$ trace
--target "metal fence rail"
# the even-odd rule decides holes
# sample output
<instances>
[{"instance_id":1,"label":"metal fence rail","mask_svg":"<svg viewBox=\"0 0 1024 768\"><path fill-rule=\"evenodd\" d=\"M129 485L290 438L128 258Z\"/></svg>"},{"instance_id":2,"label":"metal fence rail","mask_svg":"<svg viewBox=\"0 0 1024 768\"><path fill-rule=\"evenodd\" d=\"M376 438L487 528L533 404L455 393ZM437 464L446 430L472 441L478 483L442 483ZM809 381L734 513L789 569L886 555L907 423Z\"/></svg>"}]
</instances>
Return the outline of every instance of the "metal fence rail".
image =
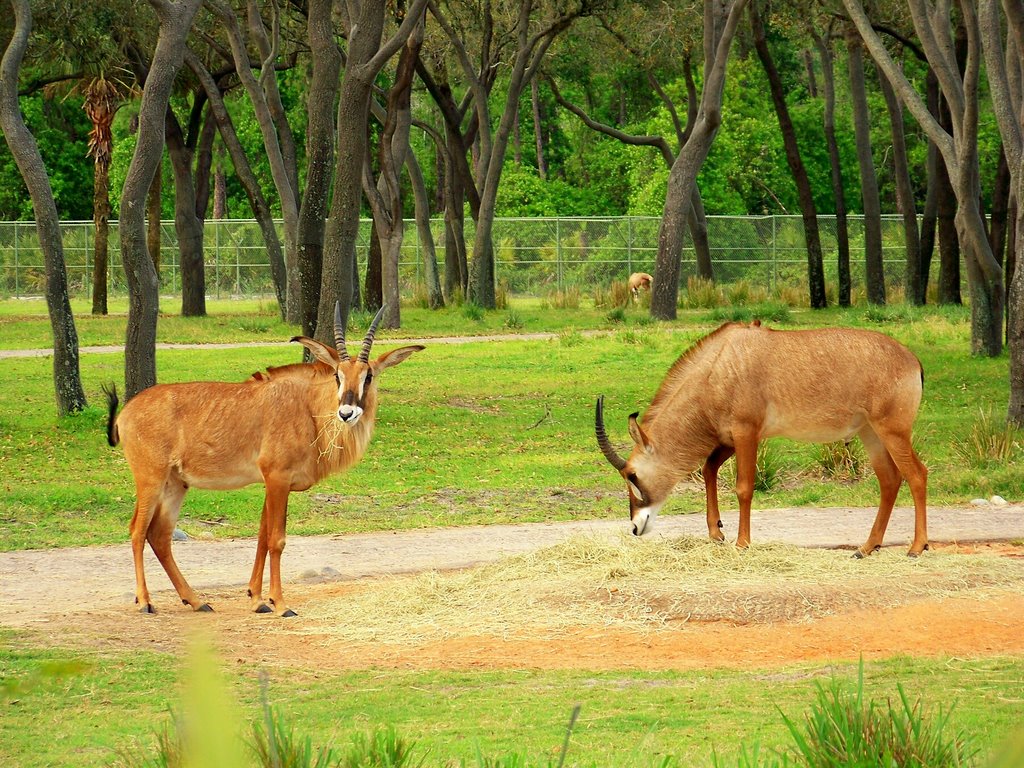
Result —
<instances>
[{"instance_id":1,"label":"metal fence rail","mask_svg":"<svg viewBox=\"0 0 1024 768\"><path fill-rule=\"evenodd\" d=\"M633 271L653 272L660 219L656 217L575 217L571 218L498 218L493 231L497 280L513 293L538 295L574 286L586 291L625 278ZM744 280L767 288L806 287L807 263L802 219L798 216L708 216L708 234L716 280L726 283ZM208 220L205 224L205 261L207 293L214 298L273 295L273 286L262 234L254 220ZM33 222L0 222L0 297L30 297L43 295L45 288L44 261ZM92 291L94 230L92 221L62 223L64 252L72 298L90 297ZM883 257L887 284L901 283L904 267L904 237L900 216L883 217ZM414 223L407 220L400 269L403 293L413 293L423 282L423 249ZM160 292L173 294L180 290L179 250L172 220L161 224ZM116 220L110 224L108 292L112 297L127 293ZM820 216L819 221L827 282L837 282L835 217ZM849 218L852 281L855 287L863 285L863 219ZM697 272L693 245L687 240L682 257L681 282ZM356 257L364 264L369 247L370 221L361 222ZM444 263L443 221L434 220L432 230L440 271ZM472 244L473 222L466 221L466 241Z\"/></svg>"}]
</instances>

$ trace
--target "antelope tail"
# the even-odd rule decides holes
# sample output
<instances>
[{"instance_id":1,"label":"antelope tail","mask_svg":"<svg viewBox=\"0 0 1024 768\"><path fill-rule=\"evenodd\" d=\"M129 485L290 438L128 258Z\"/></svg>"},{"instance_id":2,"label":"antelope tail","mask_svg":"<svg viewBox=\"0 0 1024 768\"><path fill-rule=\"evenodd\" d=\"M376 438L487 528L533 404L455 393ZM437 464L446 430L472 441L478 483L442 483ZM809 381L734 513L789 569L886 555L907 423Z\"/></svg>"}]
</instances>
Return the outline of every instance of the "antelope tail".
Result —
<instances>
[{"instance_id":1,"label":"antelope tail","mask_svg":"<svg viewBox=\"0 0 1024 768\"><path fill-rule=\"evenodd\" d=\"M116 422L116 415L119 402L115 386L112 382L109 387L102 385L102 389L107 399L108 410L107 431L107 438L108 444L112 447L118 446L119 438Z\"/></svg>"}]
</instances>

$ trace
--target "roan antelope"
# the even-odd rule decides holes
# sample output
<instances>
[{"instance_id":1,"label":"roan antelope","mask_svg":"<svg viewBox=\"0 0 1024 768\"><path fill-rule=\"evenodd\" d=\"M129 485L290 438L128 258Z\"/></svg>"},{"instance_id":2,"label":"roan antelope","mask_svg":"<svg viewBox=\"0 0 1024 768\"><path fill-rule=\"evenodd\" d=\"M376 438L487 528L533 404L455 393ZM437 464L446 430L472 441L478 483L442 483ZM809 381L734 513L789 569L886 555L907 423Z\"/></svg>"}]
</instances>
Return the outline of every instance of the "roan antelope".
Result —
<instances>
[{"instance_id":1,"label":"roan antelope","mask_svg":"<svg viewBox=\"0 0 1024 768\"><path fill-rule=\"evenodd\" d=\"M636 445L628 459L621 458L609 442L603 420L603 396L597 399L595 420L596 438L605 457L627 481L633 534L641 535L651 530L656 516L677 483L701 466L705 485L708 531L712 540L723 541L717 494L717 475L722 464L735 453L739 524L736 546L745 547L750 543L750 517L758 442L777 436L812 442L828 442L861 437L880 485L880 504L869 538L854 554L860 558L880 548L902 479L907 479L915 505L915 533L908 555L917 556L927 548L926 515L927 471L911 445L911 431L923 393L923 370L916 356L897 341L877 332L839 328L793 331L773 331L755 324L727 323L697 342L674 363L641 421L636 412L629 417L629 432Z\"/></svg>"},{"instance_id":2,"label":"roan antelope","mask_svg":"<svg viewBox=\"0 0 1024 768\"><path fill-rule=\"evenodd\" d=\"M627 285L634 304L638 299L640 289L650 291L653 279L651 275L643 272L637 272L630 275Z\"/></svg>"},{"instance_id":3,"label":"roan antelope","mask_svg":"<svg viewBox=\"0 0 1024 768\"><path fill-rule=\"evenodd\" d=\"M173 558L171 540L184 496L190 487L225 490L262 482L266 490L249 593L254 612L294 616L283 600L280 565L285 539L288 493L307 489L323 478L353 466L362 458L372 435L378 403L378 376L386 369L399 364L424 346L406 346L387 352L371 362L369 356L383 308L373 320L356 359L349 357L339 306L335 310L335 349L308 337L292 337L309 351L316 361L269 368L240 383L200 382L154 385L132 398L117 417L117 391L105 388L108 400L108 442L112 447L121 442L135 482L137 498L130 530L136 577L136 602L143 613L155 613L144 576L143 555L147 539L183 603L198 611L212 610L187 583ZM270 554L269 607L262 594L265 561Z\"/></svg>"}]
</instances>

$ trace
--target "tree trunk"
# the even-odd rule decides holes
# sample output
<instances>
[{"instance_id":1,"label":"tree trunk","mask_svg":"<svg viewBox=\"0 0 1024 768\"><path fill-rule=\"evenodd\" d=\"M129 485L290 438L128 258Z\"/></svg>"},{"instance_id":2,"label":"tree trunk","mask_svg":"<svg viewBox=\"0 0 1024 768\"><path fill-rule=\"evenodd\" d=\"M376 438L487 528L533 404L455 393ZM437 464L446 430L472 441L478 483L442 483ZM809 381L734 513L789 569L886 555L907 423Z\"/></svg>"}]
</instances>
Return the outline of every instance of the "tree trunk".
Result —
<instances>
[{"instance_id":1,"label":"tree trunk","mask_svg":"<svg viewBox=\"0 0 1024 768\"><path fill-rule=\"evenodd\" d=\"M665 204L659 234L651 301L650 314L654 319L674 319L677 314L681 252L685 231L686 213L691 206L696 178L710 149L721 122L721 108L729 52L747 0L736 0L725 5L705 4L705 69L704 86L697 114L691 132L672 165L668 178Z\"/></svg>"},{"instance_id":2,"label":"tree trunk","mask_svg":"<svg viewBox=\"0 0 1024 768\"><path fill-rule=\"evenodd\" d=\"M831 184L835 203L838 289L838 304L842 307L849 307L851 303L851 284L847 212L840 154L835 129L835 83L833 59L830 40L825 37L816 37L815 41L820 53L823 74L824 106L823 128L829 155Z\"/></svg>"},{"instance_id":3,"label":"tree trunk","mask_svg":"<svg viewBox=\"0 0 1024 768\"><path fill-rule=\"evenodd\" d=\"M232 161L236 176L244 189L254 216L260 228L267 251L281 318L286 321L286 267L276 226L260 185L250 165L239 140L219 89L212 77L199 60L190 51L184 56L189 67L203 86L224 145Z\"/></svg>"},{"instance_id":4,"label":"tree trunk","mask_svg":"<svg viewBox=\"0 0 1024 768\"><path fill-rule=\"evenodd\" d=\"M937 207L937 229L940 257L938 287L938 303L960 305L962 301L960 286L961 282L960 267L960 243L955 222L957 202L945 162L940 158L937 166L936 185Z\"/></svg>"},{"instance_id":5,"label":"tree trunk","mask_svg":"<svg viewBox=\"0 0 1024 768\"><path fill-rule=\"evenodd\" d=\"M346 326L355 286L354 273L360 211L361 181L366 152L367 128L374 82L378 73L420 22L425 4L424 0L414 0L408 10L400 28L385 45L381 44L384 23L385 3L363 3L358 19L351 19L359 33L350 39L337 112L337 149L334 177L334 192L326 227L320 298L315 338L327 344L334 344L333 334L335 305L340 304L342 319Z\"/></svg>"},{"instance_id":6,"label":"tree trunk","mask_svg":"<svg viewBox=\"0 0 1024 768\"><path fill-rule=\"evenodd\" d=\"M307 165L306 186L301 202L298 221L298 266L301 301L301 324L303 335L314 337L316 333L322 274L325 227L331 182L333 177L335 132L334 113L342 63L342 57L335 40L332 19L332 0L310 0L307 25L312 64L307 103L307 134L306 143Z\"/></svg>"},{"instance_id":7,"label":"tree trunk","mask_svg":"<svg viewBox=\"0 0 1024 768\"><path fill-rule=\"evenodd\" d=\"M146 204L146 214L147 220L146 241L148 251L159 281L161 266L162 232L162 188L163 184L162 171L162 161L163 147L160 151L161 155L157 164L157 170L147 191Z\"/></svg>"},{"instance_id":8,"label":"tree trunk","mask_svg":"<svg viewBox=\"0 0 1024 768\"><path fill-rule=\"evenodd\" d=\"M204 239L203 223L197 214L197 199L192 170L193 151L186 144L177 120L172 112L168 109L165 139L173 173L175 192L175 226L179 250L179 263L182 293L182 316L206 316L205 300Z\"/></svg>"},{"instance_id":9,"label":"tree trunk","mask_svg":"<svg viewBox=\"0 0 1024 768\"><path fill-rule=\"evenodd\" d=\"M439 309L444 307L444 298L441 288L437 264L437 256L431 226L430 203L426 187L418 161L414 152L409 152L406 158L406 166L414 196L416 227L423 260L424 272L424 282L427 292L429 309Z\"/></svg>"},{"instance_id":10,"label":"tree trunk","mask_svg":"<svg viewBox=\"0 0 1024 768\"><path fill-rule=\"evenodd\" d=\"M882 71L878 70L879 85L886 103L891 125L893 170L896 189L897 206L902 215L905 240L906 263L905 278L905 300L917 305L923 305L926 286L921 283L921 259L917 212L910 176L906 146L902 107L888 79Z\"/></svg>"},{"instance_id":11,"label":"tree trunk","mask_svg":"<svg viewBox=\"0 0 1024 768\"><path fill-rule=\"evenodd\" d=\"M547 179L547 166L544 153L543 120L542 107L539 91L539 83L535 77L531 81L531 98L536 154L536 159L538 174L541 179Z\"/></svg>"},{"instance_id":12,"label":"tree trunk","mask_svg":"<svg viewBox=\"0 0 1024 768\"><path fill-rule=\"evenodd\" d=\"M108 311L108 285L109 221L111 210L109 194L109 163L103 160L97 160L94 165L94 235L92 297L92 315L106 315Z\"/></svg>"},{"instance_id":13,"label":"tree trunk","mask_svg":"<svg viewBox=\"0 0 1024 768\"><path fill-rule=\"evenodd\" d=\"M53 373L57 414L62 416L83 410L87 403L80 375L78 338L69 300L66 269L58 213L47 173L35 139L24 123L18 100L19 74L33 26L29 0L12 0L14 15L13 29L0 65L0 127L32 199L38 236L44 259L46 278L46 298L54 344Z\"/></svg>"},{"instance_id":14,"label":"tree trunk","mask_svg":"<svg viewBox=\"0 0 1024 768\"><path fill-rule=\"evenodd\" d=\"M694 184L690 208L688 212L687 221L696 258L696 273L698 277L708 280L714 280L714 271L711 254L706 215L699 187Z\"/></svg>"},{"instance_id":15,"label":"tree trunk","mask_svg":"<svg viewBox=\"0 0 1024 768\"><path fill-rule=\"evenodd\" d=\"M1012 184L1010 172L1005 150L1001 146L1000 157L992 192L992 207L989 219L989 242L995 258L1001 266L1004 262L1008 225L1008 213L1010 193Z\"/></svg>"},{"instance_id":16,"label":"tree trunk","mask_svg":"<svg viewBox=\"0 0 1024 768\"><path fill-rule=\"evenodd\" d=\"M383 244L381 240L376 221L372 221L365 275L365 280L363 294L364 307L369 312L374 314L384 303L383 290Z\"/></svg>"},{"instance_id":17,"label":"tree trunk","mask_svg":"<svg viewBox=\"0 0 1024 768\"><path fill-rule=\"evenodd\" d=\"M881 210L870 136L869 109L867 100L861 41L852 25L847 32L848 64L858 161L860 172L864 221L866 291L868 303L882 305L886 304L886 295L882 255Z\"/></svg>"},{"instance_id":18,"label":"tree trunk","mask_svg":"<svg viewBox=\"0 0 1024 768\"><path fill-rule=\"evenodd\" d=\"M171 4L153 0L159 21L159 35L140 104L138 140L124 183L121 208L121 243L129 293L129 307L125 354L125 386L127 399L156 383L155 340L158 305L158 284L156 271L146 247L143 205L146 194L158 172L164 141L165 119L174 80L183 58L188 34L201 0L184 0Z\"/></svg>"},{"instance_id":19,"label":"tree trunk","mask_svg":"<svg viewBox=\"0 0 1024 768\"><path fill-rule=\"evenodd\" d=\"M1010 351L1009 370L1010 392L1008 406L1008 421L1020 428L1024 428L1024 269L1014 269L1009 290L1009 319L1007 329L1007 344ZM1024 248L1024 206L1017 201L1014 231L1015 248L1013 262L1019 264L1024 256L1021 252ZM1019 195L1024 192L1024 179L1019 179L1015 185ZM1024 174L1024 169L1020 169L1018 173Z\"/></svg>"},{"instance_id":20,"label":"tree trunk","mask_svg":"<svg viewBox=\"0 0 1024 768\"><path fill-rule=\"evenodd\" d=\"M811 309L821 309L827 306L824 277L823 261L816 208L808 175L801 157L794 127L786 104L783 84L767 43L765 27L758 8L758 0L752 0L749 10L755 48L768 79L773 103L783 138L787 162L797 188L801 209L808 263L808 280Z\"/></svg>"}]
</instances>

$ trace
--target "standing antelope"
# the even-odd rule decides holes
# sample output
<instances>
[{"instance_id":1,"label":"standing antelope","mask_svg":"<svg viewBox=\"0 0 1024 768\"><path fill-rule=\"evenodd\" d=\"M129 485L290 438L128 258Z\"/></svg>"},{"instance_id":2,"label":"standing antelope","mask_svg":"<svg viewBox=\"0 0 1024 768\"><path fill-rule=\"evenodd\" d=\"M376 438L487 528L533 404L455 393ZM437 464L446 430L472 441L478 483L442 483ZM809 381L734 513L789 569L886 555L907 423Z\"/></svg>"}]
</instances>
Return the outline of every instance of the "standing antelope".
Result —
<instances>
[{"instance_id":1,"label":"standing antelope","mask_svg":"<svg viewBox=\"0 0 1024 768\"><path fill-rule=\"evenodd\" d=\"M639 292L642 289L650 292L653 279L651 275L643 272L638 272L630 275L627 285L634 303L638 300Z\"/></svg>"},{"instance_id":2,"label":"standing antelope","mask_svg":"<svg viewBox=\"0 0 1024 768\"><path fill-rule=\"evenodd\" d=\"M388 352L371 362L369 356L383 308L374 317L356 360L347 353L339 305L335 308L335 349L310 338L297 336L290 339L305 346L317 361L269 368L240 383L199 382L155 385L134 396L115 419L118 401L115 389L105 389L108 400L108 441L112 447L121 442L135 482L137 499L130 530L136 577L136 601L142 613L155 613L144 576L143 555L147 539L182 601L197 611L213 610L185 581L172 555L171 540L184 496L190 487L225 490L263 482L265 494L254 565L248 590L254 612L294 616L283 600L280 565L285 539L288 493L307 489L326 476L350 468L362 458L372 435L378 402L377 377L386 369L399 364L424 346L407 346ZM270 557L269 607L261 595L267 553Z\"/></svg>"},{"instance_id":3,"label":"standing antelope","mask_svg":"<svg viewBox=\"0 0 1024 768\"><path fill-rule=\"evenodd\" d=\"M880 504L869 538L854 554L860 558L880 548L901 481L907 479L915 505L915 533L908 555L917 556L927 548L926 515L927 471L912 447L911 430L922 396L923 372L919 361L907 348L885 335L870 331L836 328L796 331L773 331L754 324L727 323L694 344L671 368L640 423L635 412L629 418L629 432L636 444L628 460L618 455L608 440L603 421L603 396L597 399L595 422L597 441L605 457L627 481L633 534L641 535L652 529L656 515L677 483L701 466L706 489L707 523L711 539L723 541L717 495L717 471L730 456L736 455L736 491L740 508L737 546L744 547L750 543L750 510L754 486L757 446L762 439L779 436L810 442L830 442L860 436L880 485Z\"/></svg>"}]
</instances>

